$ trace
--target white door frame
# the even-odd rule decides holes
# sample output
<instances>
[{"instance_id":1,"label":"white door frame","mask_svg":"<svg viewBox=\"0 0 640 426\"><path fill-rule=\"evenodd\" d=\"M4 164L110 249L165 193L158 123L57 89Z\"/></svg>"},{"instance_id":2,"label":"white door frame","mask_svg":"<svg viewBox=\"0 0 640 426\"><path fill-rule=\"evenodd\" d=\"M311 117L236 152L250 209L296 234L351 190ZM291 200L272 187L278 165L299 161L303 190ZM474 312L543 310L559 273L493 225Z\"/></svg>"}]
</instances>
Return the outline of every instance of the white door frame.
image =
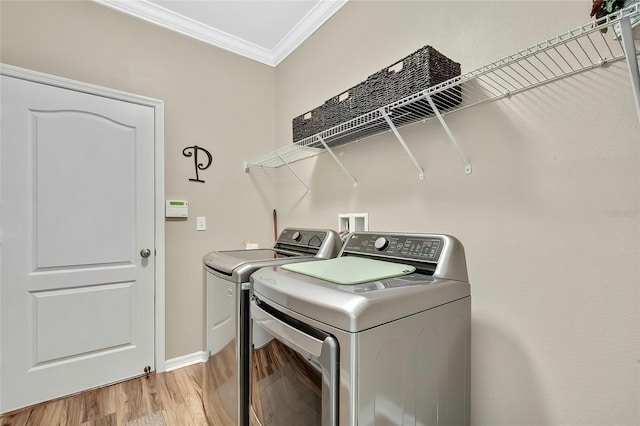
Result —
<instances>
[{"instance_id":1,"label":"white door frame","mask_svg":"<svg viewBox=\"0 0 640 426\"><path fill-rule=\"evenodd\" d=\"M0 74L11 77L99 96L151 107L154 109L155 195L155 247L156 251L155 262L155 343L154 347L156 372L162 372L166 370L165 361L165 266L164 213L164 102L159 100L77 81L0 63Z\"/></svg>"}]
</instances>

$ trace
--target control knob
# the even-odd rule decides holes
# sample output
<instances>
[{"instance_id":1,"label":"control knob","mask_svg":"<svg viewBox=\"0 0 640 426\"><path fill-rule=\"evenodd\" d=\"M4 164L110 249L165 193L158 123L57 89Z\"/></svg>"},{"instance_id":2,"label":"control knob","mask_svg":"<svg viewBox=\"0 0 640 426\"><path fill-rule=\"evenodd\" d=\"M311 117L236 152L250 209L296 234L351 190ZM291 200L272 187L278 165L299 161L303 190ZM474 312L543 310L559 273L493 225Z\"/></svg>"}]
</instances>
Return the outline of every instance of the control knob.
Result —
<instances>
[{"instance_id":1,"label":"control knob","mask_svg":"<svg viewBox=\"0 0 640 426\"><path fill-rule=\"evenodd\" d=\"M380 237L378 238L377 238L374 244L376 250L381 251L385 250L389 245L389 241L384 237Z\"/></svg>"},{"instance_id":2,"label":"control knob","mask_svg":"<svg viewBox=\"0 0 640 426\"><path fill-rule=\"evenodd\" d=\"M302 236L300 232L299 231L295 231L292 236L292 239L297 242L299 242L302 238Z\"/></svg>"}]
</instances>

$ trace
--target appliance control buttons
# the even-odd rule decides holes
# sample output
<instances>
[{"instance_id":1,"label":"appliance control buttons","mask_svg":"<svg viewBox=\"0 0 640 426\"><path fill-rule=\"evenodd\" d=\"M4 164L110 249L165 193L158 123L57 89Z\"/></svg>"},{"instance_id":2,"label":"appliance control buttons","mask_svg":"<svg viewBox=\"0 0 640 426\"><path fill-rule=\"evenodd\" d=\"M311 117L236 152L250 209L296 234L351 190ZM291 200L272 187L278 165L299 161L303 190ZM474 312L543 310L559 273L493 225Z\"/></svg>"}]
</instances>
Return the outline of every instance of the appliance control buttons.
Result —
<instances>
[{"instance_id":1,"label":"appliance control buttons","mask_svg":"<svg viewBox=\"0 0 640 426\"><path fill-rule=\"evenodd\" d=\"M292 236L292 239L297 242L299 242L302 238L302 236L300 232L299 231L295 231Z\"/></svg>"},{"instance_id":2,"label":"appliance control buttons","mask_svg":"<svg viewBox=\"0 0 640 426\"><path fill-rule=\"evenodd\" d=\"M389 245L389 241L384 237L380 237L378 238L377 238L374 244L376 250L381 251L385 250Z\"/></svg>"}]
</instances>

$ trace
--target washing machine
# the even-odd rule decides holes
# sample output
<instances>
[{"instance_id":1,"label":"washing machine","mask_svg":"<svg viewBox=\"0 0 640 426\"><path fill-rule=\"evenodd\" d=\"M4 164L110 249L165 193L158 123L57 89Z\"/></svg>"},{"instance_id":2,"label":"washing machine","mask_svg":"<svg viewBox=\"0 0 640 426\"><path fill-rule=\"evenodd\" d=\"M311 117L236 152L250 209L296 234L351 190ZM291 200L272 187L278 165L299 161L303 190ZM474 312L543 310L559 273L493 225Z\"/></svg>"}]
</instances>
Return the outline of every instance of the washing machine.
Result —
<instances>
[{"instance_id":1,"label":"washing machine","mask_svg":"<svg viewBox=\"0 0 640 426\"><path fill-rule=\"evenodd\" d=\"M254 324L259 324L275 338L267 344L252 353L252 416L256 425L468 425L470 413L470 372L471 300L464 247L458 239L446 234L422 234L357 232L350 235L336 259L259 269L251 276L252 288L251 313Z\"/></svg>"},{"instance_id":2,"label":"washing machine","mask_svg":"<svg viewBox=\"0 0 640 426\"><path fill-rule=\"evenodd\" d=\"M255 270L265 267L332 258L338 254L342 244L339 235L332 230L297 228L287 228L282 231L273 247L266 249L212 251L203 257L204 280L206 287L206 338L209 357L204 365L203 388L203 403L207 420L212 425L249 425L250 354L252 343L261 346L272 338L258 326L253 328L250 322L250 288L249 277Z\"/></svg>"}]
</instances>

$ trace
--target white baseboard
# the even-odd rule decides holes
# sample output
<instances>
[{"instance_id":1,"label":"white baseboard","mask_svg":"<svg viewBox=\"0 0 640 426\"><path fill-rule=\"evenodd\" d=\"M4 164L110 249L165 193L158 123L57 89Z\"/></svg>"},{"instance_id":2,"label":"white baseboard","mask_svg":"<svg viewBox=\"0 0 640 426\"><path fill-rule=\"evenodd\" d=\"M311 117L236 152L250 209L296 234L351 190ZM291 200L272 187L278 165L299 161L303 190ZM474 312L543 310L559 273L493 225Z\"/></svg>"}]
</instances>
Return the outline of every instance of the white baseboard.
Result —
<instances>
[{"instance_id":1,"label":"white baseboard","mask_svg":"<svg viewBox=\"0 0 640 426\"><path fill-rule=\"evenodd\" d=\"M201 351L171 359L165 360L165 371L170 371L203 362L206 362L208 358L208 353L205 351Z\"/></svg>"}]
</instances>

